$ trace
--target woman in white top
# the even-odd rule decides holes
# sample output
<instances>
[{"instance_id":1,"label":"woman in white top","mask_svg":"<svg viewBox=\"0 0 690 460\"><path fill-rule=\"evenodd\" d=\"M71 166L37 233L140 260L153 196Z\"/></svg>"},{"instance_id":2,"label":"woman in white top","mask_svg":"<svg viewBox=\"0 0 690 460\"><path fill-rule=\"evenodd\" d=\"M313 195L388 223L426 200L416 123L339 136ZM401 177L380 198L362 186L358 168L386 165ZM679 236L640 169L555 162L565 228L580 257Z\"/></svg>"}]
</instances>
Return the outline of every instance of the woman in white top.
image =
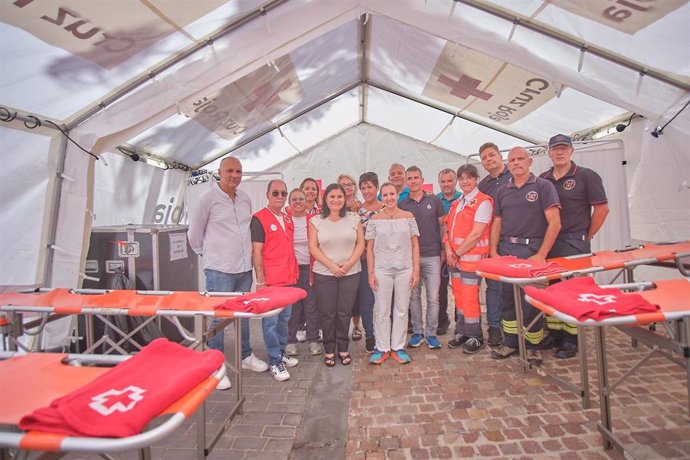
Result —
<instances>
[{"instance_id":1,"label":"woman in white top","mask_svg":"<svg viewBox=\"0 0 690 460\"><path fill-rule=\"evenodd\" d=\"M381 211L372 217L366 228L368 277L370 286L375 291L374 320L374 331L376 343L376 349L369 362L373 364L382 364L389 356L402 365L411 361L405 350L409 305L411 289L419 283L420 260L418 239L419 233L416 221L412 213L398 209L398 191L392 183L384 183L381 187L380 192L384 207ZM395 295L391 330L391 298L394 290Z\"/></svg>"},{"instance_id":2,"label":"woman in white top","mask_svg":"<svg viewBox=\"0 0 690 460\"><path fill-rule=\"evenodd\" d=\"M361 268L360 257L364 250L364 239L359 217L353 213L348 213L345 208L345 192L339 184L331 184L325 190L321 214L311 218L308 232L310 253L316 259L313 268L314 285L318 308L321 313L321 323L326 366L331 367L335 366L335 354L337 350L342 365L348 365L353 361L348 351L349 343L348 335L352 309L355 301Z\"/></svg>"},{"instance_id":3,"label":"woman in white top","mask_svg":"<svg viewBox=\"0 0 690 460\"><path fill-rule=\"evenodd\" d=\"M308 223L312 216L307 213L306 198L303 190L296 188L291 191L288 200L290 205L286 210L288 215L292 218L294 226L294 234L293 241L295 253L299 269L299 275L297 286L307 291L307 297L293 304L291 315L288 326L288 344L285 349L285 353L289 356L297 356L297 333L306 324L306 338L309 343L310 355L320 355L323 349L319 343L319 312L316 306L316 300L315 293L312 287L310 259L308 244Z\"/></svg>"}]
</instances>

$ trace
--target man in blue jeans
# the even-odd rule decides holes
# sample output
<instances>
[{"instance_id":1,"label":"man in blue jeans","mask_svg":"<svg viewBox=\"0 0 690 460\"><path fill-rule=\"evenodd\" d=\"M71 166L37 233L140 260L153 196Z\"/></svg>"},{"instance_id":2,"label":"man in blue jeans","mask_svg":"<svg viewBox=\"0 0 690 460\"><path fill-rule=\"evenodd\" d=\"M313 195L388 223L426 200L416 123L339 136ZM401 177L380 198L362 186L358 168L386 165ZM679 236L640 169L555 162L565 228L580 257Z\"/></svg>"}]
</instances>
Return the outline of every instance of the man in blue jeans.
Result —
<instances>
[{"instance_id":1,"label":"man in blue jeans","mask_svg":"<svg viewBox=\"0 0 690 460\"><path fill-rule=\"evenodd\" d=\"M251 223L252 256L257 282L257 290L275 286L295 286L298 280L299 270L294 250L294 224L291 218L282 211L288 196L286 184L281 180L271 180L268 185L267 193L268 205L253 215ZM288 338L288 325L291 314L291 305L288 305L279 315L263 318L262 325L264 340L269 359L270 372L277 381L289 380L290 375L286 368L298 365L298 359L285 354Z\"/></svg>"},{"instance_id":2,"label":"man in blue jeans","mask_svg":"<svg viewBox=\"0 0 690 460\"><path fill-rule=\"evenodd\" d=\"M419 231L420 271L420 283L412 289L410 303L410 312L413 329L413 334L408 342L408 346L416 348L426 341L430 349L439 349L441 345L437 337L439 306L439 290L441 278L441 230L445 213L441 200L434 195L426 193L422 188L424 181L420 167L412 166L406 170L405 178L409 191L409 197L399 203L399 208L411 212L415 217ZM421 282L423 278L426 289L427 298L426 323L424 320L421 299Z\"/></svg>"},{"instance_id":3,"label":"man in blue jeans","mask_svg":"<svg viewBox=\"0 0 690 460\"><path fill-rule=\"evenodd\" d=\"M194 252L200 254L206 277L206 287L209 292L247 292L251 290L252 272L250 226L252 208L249 196L237 188L242 178L242 165L237 158L227 157L221 161L218 173L221 179L208 190L190 210L189 217L188 239ZM268 370L268 364L253 355L250 343L249 321L244 318L241 322L242 350L242 368L262 372ZM208 341L209 348L225 351L222 330ZM230 381L225 376L218 385L219 390L230 388ZM210 323L210 328L215 327L221 320L215 319Z\"/></svg>"}]
</instances>

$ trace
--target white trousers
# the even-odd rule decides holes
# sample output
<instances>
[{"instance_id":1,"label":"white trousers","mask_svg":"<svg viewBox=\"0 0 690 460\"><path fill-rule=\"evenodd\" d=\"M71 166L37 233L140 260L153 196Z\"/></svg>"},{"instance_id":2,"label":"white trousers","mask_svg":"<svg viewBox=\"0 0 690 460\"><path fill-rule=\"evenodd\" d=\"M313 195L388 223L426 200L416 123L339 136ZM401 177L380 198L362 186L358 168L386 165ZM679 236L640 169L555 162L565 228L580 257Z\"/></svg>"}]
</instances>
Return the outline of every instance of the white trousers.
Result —
<instances>
[{"instance_id":1,"label":"white trousers","mask_svg":"<svg viewBox=\"0 0 690 460\"><path fill-rule=\"evenodd\" d=\"M376 349L383 352L404 349L407 336L408 312L411 291L410 282L412 268L404 269L382 269L376 268L375 273L378 283L378 289L375 293L374 318L374 331L376 342ZM391 305L394 300L391 329Z\"/></svg>"}]
</instances>

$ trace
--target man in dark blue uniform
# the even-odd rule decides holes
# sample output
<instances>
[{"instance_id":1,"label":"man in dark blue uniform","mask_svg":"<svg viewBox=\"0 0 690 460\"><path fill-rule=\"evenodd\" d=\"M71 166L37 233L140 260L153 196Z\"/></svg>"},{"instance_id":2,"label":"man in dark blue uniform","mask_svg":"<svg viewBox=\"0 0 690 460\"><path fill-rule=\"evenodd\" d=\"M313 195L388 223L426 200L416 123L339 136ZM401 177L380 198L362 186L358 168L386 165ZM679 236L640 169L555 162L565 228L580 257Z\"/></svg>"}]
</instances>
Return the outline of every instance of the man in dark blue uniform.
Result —
<instances>
[{"instance_id":1,"label":"man in dark blue uniform","mask_svg":"<svg viewBox=\"0 0 690 460\"><path fill-rule=\"evenodd\" d=\"M497 191L507 184L512 177L508 167L504 164L503 159L496 144L488 142L480 146L479 152L482 165L488 174L479 182L478 187L481 192L493 198L495 203ZM500 301L501 287L501 283L493 280L485 279L486 285L486 314L488 326L488 344L492 347L499 346L502 342Z\"/></svg>"},{"instance_id":2,"label":"man in dark blue uniform","mask_svg":"<svg viewBox=\"0 0 690 460\"><path fill-rule=\"evenodd\" d=\"M549 181L535 176L530 172L532 160L527 150L521 147L516 147L510 150L508 158L508 166L513 177L506 186L498 190L495 202L494 219L492 224L490 242L490 257L509 255L544 262L560 231L560 205L555 188ZM501 346L492 350L491 355L493 359L504 359L518 352L518 329L512 284L502 282L501 305L504 340ZM540 364L542 360L538 348L543 338L543 318L525 332L527 360L533 364ZM529 325L540 313L535 307L523 301L522 306L524 324Z\"/></svg>"},{"instance_id":3,"label":"man in dark blue uniform","mask_svg":"<svg viewBox=\"0 0 690 460\"><path fill-rule=\"evenodd\" d=\"M549 144L549 155L554 166L539 176L554 183L561 205L561 223L562 227L555 244L547 257L562 257L590 253L590 241L602 226L609 212L606 195L601 177L593 170L576 165L571 159L574 152L571 137L561 134L551 137ZM542 344L542 349L557 348L555 356L562 359L571 358L577 354L577 327L551 318L547 317L548 336Z\"/></svg>"}]
</instances>

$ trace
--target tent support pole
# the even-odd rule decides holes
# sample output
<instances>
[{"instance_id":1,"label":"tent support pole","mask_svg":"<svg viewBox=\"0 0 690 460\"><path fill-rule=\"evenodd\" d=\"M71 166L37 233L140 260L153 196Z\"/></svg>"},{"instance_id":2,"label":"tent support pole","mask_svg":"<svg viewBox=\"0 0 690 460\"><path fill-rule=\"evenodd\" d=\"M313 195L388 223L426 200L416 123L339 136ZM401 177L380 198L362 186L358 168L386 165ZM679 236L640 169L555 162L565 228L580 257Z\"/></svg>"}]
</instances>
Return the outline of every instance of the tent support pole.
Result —
<instances>
[{"instance_id":1,"label":"tent support pole","mask_svg":"<svg viewBox=\"0 0 690 460\"><path fill-rule=\"evenodd\" d=\"M59 215L63 177L65 166L67 151L67 138L61 134L58 150L58 157L56 166L55 177L52 194L52 201L50 211L50 218L47 237L46 255L44 265L43 282L42 287L52 287L53 270L53 266L57 229L57 222Z\"/></svg>"}]
</instances>

